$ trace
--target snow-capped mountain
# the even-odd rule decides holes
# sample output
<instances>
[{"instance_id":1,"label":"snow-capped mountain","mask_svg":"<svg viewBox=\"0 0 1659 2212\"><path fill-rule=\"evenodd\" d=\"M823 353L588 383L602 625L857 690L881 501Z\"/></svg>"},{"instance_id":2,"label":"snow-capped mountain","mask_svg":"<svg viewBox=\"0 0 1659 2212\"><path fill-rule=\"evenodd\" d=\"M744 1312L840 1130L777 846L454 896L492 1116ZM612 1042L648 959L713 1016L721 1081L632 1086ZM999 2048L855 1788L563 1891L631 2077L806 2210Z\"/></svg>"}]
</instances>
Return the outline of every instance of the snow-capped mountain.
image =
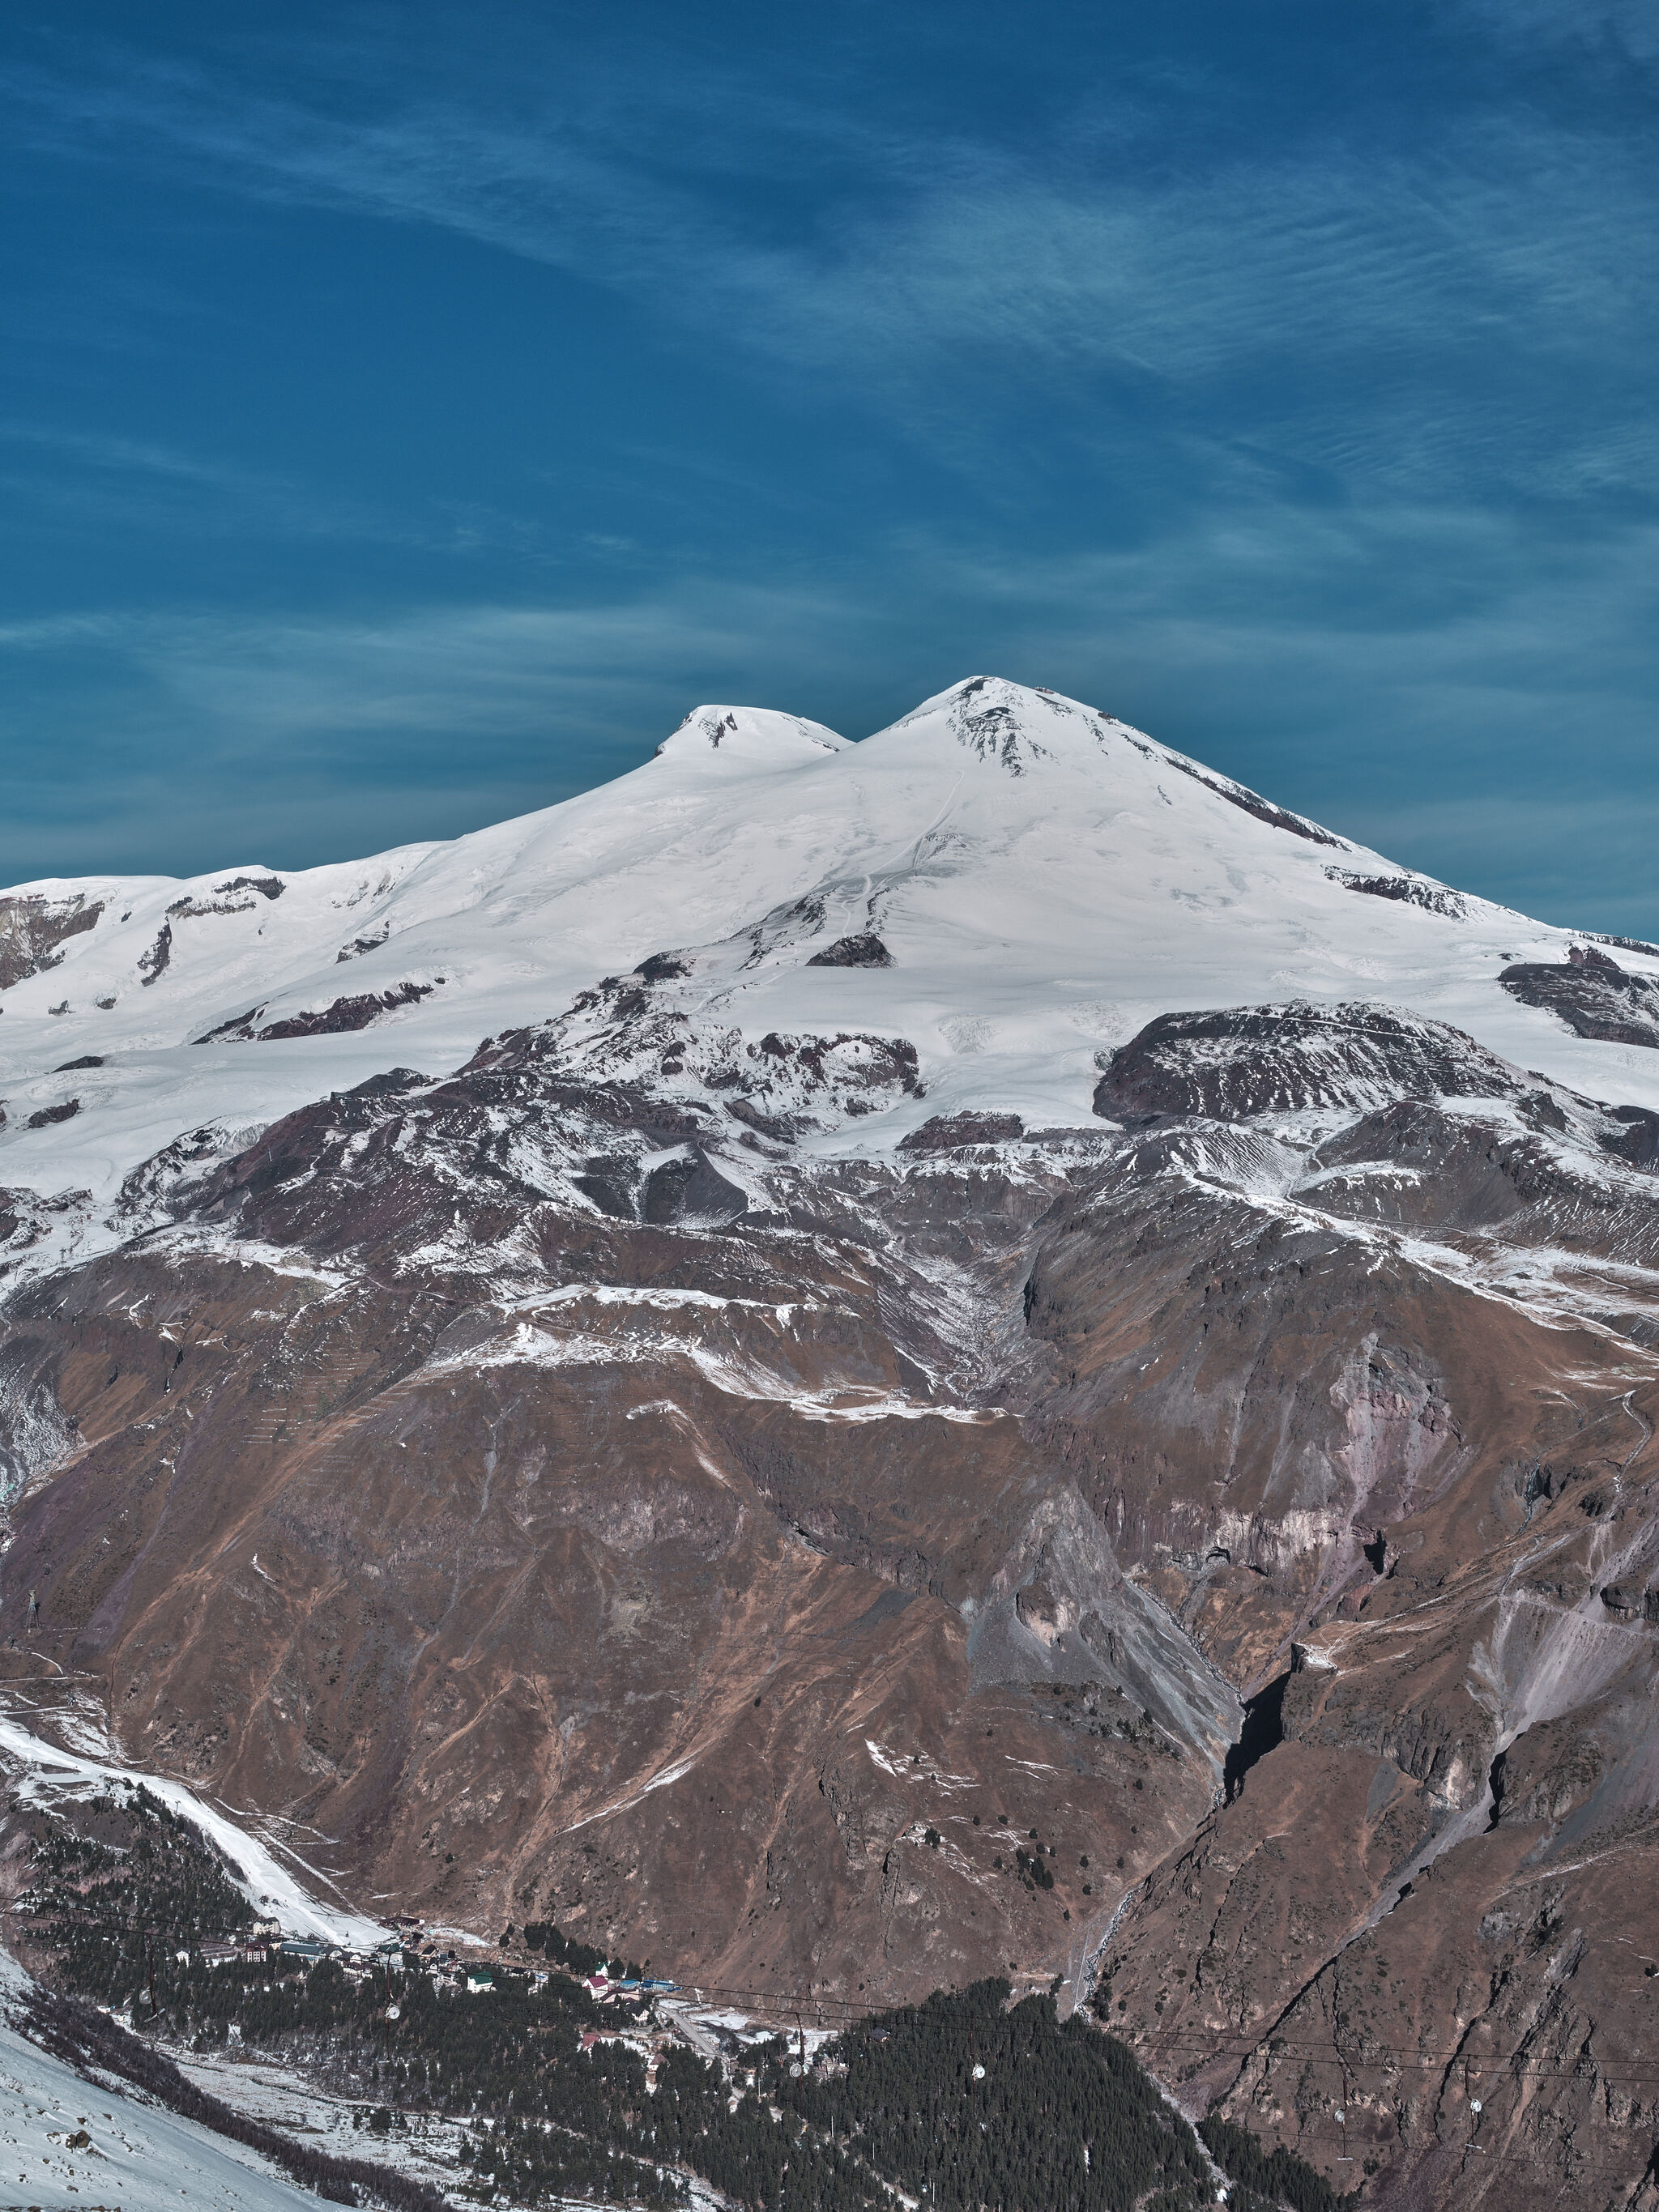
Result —
<instances>
[{"instance_id":1,"label":"snow-capped mountain","mask_svg":"<svg viewBox=\"0 0 1659 2212\"><path fill-rule=\"evenodd\" d=\"M942 1111L1012 1111L1034 1127L1086 1123L1101 1057L1160 1013L1278 1001L1383 1002L1455 1026L1510 1061L1605 1099L1659 1108L1659 1055L1642 1043L1577 1035L1553 1004L1529 1003L1498 981L1509 967L1565 967L1573 937L1417 876L1273 805L1105 714L1056 694L974 678L855 746L815 724L760 709L698 708L641 769L559 806L458 840L296 872L239 862L197 878L92 878L22 884L0 898L1 1182L46 1198L87 1193L65 1230L82 1249L133 1220L114 1209L124 1182L181 1139L198 1164L312 1098L398 1064L436 1077L464 1062L483 1037L562 1016L583 990L659 956L653 987L693 1031L847 1031L908 1041L921 1079L860 1116L819 1115L820 1146L879 1153ZM1617 957L1641 998L1634 1018L1659 1038L1659 954L1627 947Z\"/></svg>"},{"instance_id":2,"label":"snow-capped mountain","mask_svg":"<svg viewBox=\"0 0 1659 2212\"><path fill-rule=\"evenodd\" d=\"M0 901L1 1672L27 1686L50 1664L131 1764L323 1832L347 1890L480 1929L531 1915L711 1984L890 1998L992 1972L1093 2001L1186 2100L1297 2144L1346 2190L1334 2096L1387 2202L1541 2208L1578 2187L1588 2135L1633 2205L1650 2150L1642 1957L1658 1954L1654 1698L1659 1658L1659 950L1546 927L1395 866L1069 698L973 678L858 744L781 714L701 708L633 775L522 822L340 868L27 884ZM1489 2061L1487 2169L1459 2154L1466 2088L1440 2057Z\"/></svg>"}]
</instances>

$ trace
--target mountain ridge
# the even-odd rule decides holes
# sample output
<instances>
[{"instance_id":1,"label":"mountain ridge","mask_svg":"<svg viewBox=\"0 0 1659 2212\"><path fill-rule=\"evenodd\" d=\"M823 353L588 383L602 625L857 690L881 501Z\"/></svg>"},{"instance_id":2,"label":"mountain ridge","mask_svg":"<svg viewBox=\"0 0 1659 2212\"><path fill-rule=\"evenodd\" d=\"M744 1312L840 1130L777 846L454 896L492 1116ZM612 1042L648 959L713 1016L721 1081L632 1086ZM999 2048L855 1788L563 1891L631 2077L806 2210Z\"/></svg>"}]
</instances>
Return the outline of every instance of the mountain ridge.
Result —
<instances>
[{"instance_id":1,"label":"mountain ridge","mask_svg":"<svg viewBox=\"0 0 1659 2212\"><path fill-rule=\"evenodd\" d=\"M993 1972L1095 2006L1193 2114L1242 2123L1343 2181L1346 2127L1385 2202L1544 2209L1582 2178L1582 2135L1647 2212L1653 1988L1628 1937L1659 1941L1659 1092L1641 1037L1652 955L1583 941L1394 869L1079 703L975 678L859 745L830 745L787 717L693 716L680 748L602 791L420 858L318 878L232 872L87 922L64 901L47 965L7 987L0 1139L0 1679L34 1702L32 1726L106 1732L112 1748L266 1820L304 1823L343 1892L483 1934L520 1917L721 1988L902 2000ZM1455 2149L1474 2116L1449 2058L1431 2094L1423 2054L1468 2052L1481 2075L1489 2179ZM39 945L39 909L10 910L15 947Z\"/></svg>"},{"instance_id":2,"label":"mountain ridge","mask_svg":"<svg viewBox=\"0 0 1659 2212\"><path fill-rule=\"evenodd\" d=\"M193 1129L235 1133L396 1062L438 1073L461 1065L482 1036L560 1016L601 978L665 955L698 977L706 1013L756 1039L810 1021L912 1044L930 1097L949 1111L1013 1111L1039 1126L1087 1121L1097 1058L1159 1013L1285 999L1371 997L1460 1027L1507 1060L1635 1107L1659 1108L1659 1060L1571 1032L1547 993L1499 983L1504 968L1560 966L1575 939L1398 869L1082 703L982 676L951 687L857 745L799 718L731 707L696 708L650 763L579 799L460 839L286 874L245 865L186 880L102 878L17 887L0 896L22 970L1 992L8 1123L0 1132L0 1179L38 1195L87 1190L83 1243L129 1178ZM925 1116L900 1104L845 1130L858 1151L898 1144ZM1632 991L1659 976L1637 952Z\"/></svg>"}]
</instances>

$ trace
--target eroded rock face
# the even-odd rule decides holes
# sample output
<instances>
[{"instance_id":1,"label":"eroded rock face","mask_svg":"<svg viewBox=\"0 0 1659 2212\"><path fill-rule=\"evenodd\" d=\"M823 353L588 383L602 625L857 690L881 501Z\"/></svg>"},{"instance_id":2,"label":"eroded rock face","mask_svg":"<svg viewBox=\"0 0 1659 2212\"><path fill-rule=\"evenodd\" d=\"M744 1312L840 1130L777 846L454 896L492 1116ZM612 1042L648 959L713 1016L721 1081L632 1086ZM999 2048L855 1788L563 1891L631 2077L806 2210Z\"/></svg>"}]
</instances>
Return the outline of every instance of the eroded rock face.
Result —
<instances>
[{"instance_id":1,"label":"eroded rock face","mask_svg":"<svg viewBox=\"0 0 1659 2212\"><path fill-rule=\"evenodd\" d=\"M1645 1047L1659 1047L1659 985L1650 977L1627 972L1604 952L1574 947L1578 957L1560 966L1540 963L1516 963L1504 969L1498 979L1504 989L1524 1004L1548 1010L1580 1036Z\"/></svg>"},{"instance_id":2,"label":"eroded rock face","mask_svg":"<svg viewBox=\"0 0 1659 2212\"><path fill-rule=\"evenodd\" d=\"M194 919L254 911L258 897L270 902L282 896L286 887L283 880L274 876L256 877L239 875L215 886L210 895L185 897L168 905L168 918Z\"/></svg>"},{"instance_id":3,"label":"eroded rock face","mask_svg":"<svg viewBox=\"0 0 1659 2212\"><path fill-rule=\"evenodd\" d=\"M809 967L886 968L893 965L891 954L878 936L867 932L858 935L842 938L809 958L806 963Z\"/></svg>"},{"instance_id":4,"label":"eroded rock face","mask_svg":"<svg viewBox=\"0 0 1659 2212\"><path fill-rule=\"evenodd\" d=\"M152 945L139 955L137 963L142 987L152 987L167 971L171 964L173 934L171 921L163 922Z\"/></svg>"},{"instance_id":5,"label":"eroded rock face","mask_svg":"<svg viewBox=\"0 0 1659 2212\"><path fill-rule=\"evenodd\" d=\"M901 1140L899 1150L910 1152L945 1152L1018 1139L1024 1134L1024 1123L1018 1115L960 1113L952 1115L933 1116Z\"/></svg>"},{"instance_id":6,"label":"eroded rock face","mask_svg":"<svg viewBox=\"0 0 1659 2212\"><path fill-rule=\"evenodd\" d=\"M1334 1006L1295 1004L1160 1016L1112 1054L1094 1095L1094 1111L1103 1116L1164 1115L1243 1121L1268 1113L1381 1105L1401 1097L1503 1097L1517 1088L1513 1071L1456 1030L1382 1007L1360 1003Z\"/></svg>"},{"instance_id":7,"label":"eroded rock face","mask_svg":"<svg viewBox=\"0 0 1659 2212\"><path fill-rule=\"evenodd\" d=\"M1395 2202L1548 2203L1577 2185L1581 2139L1635 2189L1651 2147L1633 2081L1649 2028L1631 1926L1652 1920L1659 1371L1638 1327L1659 1256L1659 1184L1616 1144L1635 1124L1389 1009L1265 1007L1152 1023L1106 1071L1109 1127L1030 1134L1015 1114L935 1115L906 1147L869 1159L801 1144L865 1100L915 1099L917 1058L897 1036L735 1033L687 1011L666 954L435 1080L402 1066L286 1117L244 1146L206 1125L130 1179L150 1234L13 1296L0 1370L12 1540L0 1559L0 1622L40 1612L0 1663L38 1683L43 1655L98 1690L125 1755L325 1830L349 1885L480 1930L532 1916L712 1986L826 1989L878 2002L997 1969L1087 1992L1195 2112L1212 2101L1347 2182L1334 2111ZM1496 2196L1469 2197L1468 2089L1443 2055L1465 2049L1489 2074ZM1052 1890L1020 1871L1035 1828Z\"/></svg>"},{"instance_id":8,"label":"eroded rock face","mask_svg":"<svg viewBox=\"0 0 1659 2212\"><path fill-rule=\"evenodd\" d=\"M74 1118L82 1110L79 1099L72 1097L37 1110L27 1117L24 1126L30 1129L42 1129L59 1124Z\"/></svg>"},{"instance_id":9,"label":"eroded rock face","mask_svg":"<svg viewBox=\"0 0 1659 2212\"><path fill-rule=\"evenodd\" d=\"M69 939L94 928L102 912L102 904L76 894L66 899L51 900L40 896L16 896L0 898L0 991L57 964L63 956L58 948Z\"/></svg>"},{"instance_id":10,"label":"eroded rock face","mask_svg":"<svg viewBox=\"0 0 1659 2212\"><path fill-rule=\"evenodd\" d=\"M1460 894L1444 885L1423 878L1396 873L1374 875L1332 866L1326 871L1328 877L1357 893L1422 908L1425 911L1452 919L1465 919L1468 912L1468 902Z\"/></svg>"},{"instance_id":11,"label":"eroded rock face","mask_svg":"<svg viewBox=\"0 0 1659 2212\"><path fill-rule=\"evenodd\" d=\"M224 1037L264 1041L361 1031L398 1008L415 1004L431 995L434 986L406 981L383 992L350 994L337 998L323 1009L307 1010L267 1023L263 1023L264 1006L254 1007L198 1041L204 1043Z\"/></svg>"},{"instance_id":12,"label":"eroded rock face","mask_svg":"<svg viewBox=\"0 0 1659 2212\"><path fill-rule=\"evenodd\" d=\"M324 1807L360 1869L423 1910L495 1917L525 1900L601 1941L750 1987L794 1974L890 1996L952 1979L995 1954L1038 1971L1095 1894L1079 1861L1102 1850L1146 1865L1201 1812L1227 1724L1200 1742L1168 1740L1127 1694L1147 1631L1099 1533L1092 1540L1096 1713L1085 1726L1049 1691L1068 1659L1024 1630L1015 1664L975 1668L969 1598L1033 1542L1064 1565L1074 1538L1030 1533L1032 1455L1016 1420L928 1377L961 1370L964 1352L927 1319L928 1279L899 1249L872 1249L859 1218L884 1192L881 1174L803 1194L817 1224L804 1236L785 1179L771 1229L664 1222L653 1204L670 1111L638 1094L573 1091L529 1055L422 1091L337 1098L291 1119L209 1181L173 1252L150 1243L78 1278L70 1320L46 1291L20 1310L13 1343L41 1387L78 1407L85 1450L20 1508L11 1576L53 1562L41 1606L82 1657L113 1672L115 1725L143 1756L269 1802ZM574 1201L568 1181L603 1137L632 1206L614 1214ZM1012 1874L1013 1837L1036 1826L1066 1863L1053 1893L1029 1891ZM1011 1229L992 1214L977 1261L994 1279ZM1053 1186L1036 1178L1014 1208L1027 1221Z\"/></svg>"},{"instance_id":13,"label":"eroded rock face","mask_svg":"<svg viewBox=\"0 0 1659 2212\"><path fill-rule=\"evenodd\" d=\"M1285 810L1248 787L1206 770L1176 756L1170 756L1168 763L1189 775L1243 811L1265 823L1314 843L1341 848L1342 841L1315 823Z\"/></svg>"}]
</instances>

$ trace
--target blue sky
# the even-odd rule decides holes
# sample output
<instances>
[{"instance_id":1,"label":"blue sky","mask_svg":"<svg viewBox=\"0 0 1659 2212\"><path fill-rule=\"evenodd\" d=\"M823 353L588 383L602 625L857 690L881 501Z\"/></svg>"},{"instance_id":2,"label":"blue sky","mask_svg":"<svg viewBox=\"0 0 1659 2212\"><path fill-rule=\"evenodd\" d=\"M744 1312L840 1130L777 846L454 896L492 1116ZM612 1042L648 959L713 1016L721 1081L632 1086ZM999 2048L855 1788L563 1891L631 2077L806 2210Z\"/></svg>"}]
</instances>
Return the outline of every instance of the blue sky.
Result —
<instances>
[{"instance_id":1,"label":"blue sky","mask_svg":"<svg viewBox=\"0 0 1659 2212\"><path fill-rule=\"evenodd\" d=\"M861 736L960 674L987 670L1078 693L1397 857L1554 920L1659 933L1659 20L1647 0L1173 1L1146 4L539 5L88 6L58 0L0 25L0 277L9 313L0 379L0 881L111 867L184 872L252 858L292 866L460 830L562 796L637 763L690 705L709 697L791 708Z\"/></svg>"}]
</instances>

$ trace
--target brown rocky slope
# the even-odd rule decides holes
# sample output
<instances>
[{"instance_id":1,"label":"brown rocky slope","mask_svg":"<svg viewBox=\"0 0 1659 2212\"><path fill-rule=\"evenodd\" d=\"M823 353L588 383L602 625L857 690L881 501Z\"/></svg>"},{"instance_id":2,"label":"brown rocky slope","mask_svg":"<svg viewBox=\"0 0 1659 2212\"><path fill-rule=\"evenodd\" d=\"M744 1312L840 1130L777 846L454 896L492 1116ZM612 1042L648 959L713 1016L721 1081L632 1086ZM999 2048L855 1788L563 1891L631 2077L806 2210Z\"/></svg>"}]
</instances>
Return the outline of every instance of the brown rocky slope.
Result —
<instances>
[{"instance_id":1,"label":"brown rocky slope","mask_svg":"<svg viewBox=\"0 0 1659 2212\"><path fill-rule=\"evenodd\" d=\"M1335 1025L1283 1008L1143 1034L1106 1066L1091 1127L1031 1134L951 1128L887 1159L815 1158L788 1118L821 1096L836 1048L872 1086L910 1085L915 1056L773 1037L763 1093L724 1082L663 1094L621 1049L657 1019L647 986L611 992L601 1058L558 1024L495 1041L444 1082L404 1073L296 1113L174 1199L175 1223L15 1295L0 1359L17 1487L0 1578L5 1668L21 1686L57 1668L131 1757L291 1823L307 1856L356 1897L483 1929L536 1916L711 1989L897 1997L991 1971L1071 1978L1195 2112L1214 2103L1388 2204L1649 2203L1659 2118L1659 1954L1656 1371L1645 1291L1659 1227L1653 1175L1620 1150L1626 1123L1413 1018Z\"/></svg>"}]
</instances>

